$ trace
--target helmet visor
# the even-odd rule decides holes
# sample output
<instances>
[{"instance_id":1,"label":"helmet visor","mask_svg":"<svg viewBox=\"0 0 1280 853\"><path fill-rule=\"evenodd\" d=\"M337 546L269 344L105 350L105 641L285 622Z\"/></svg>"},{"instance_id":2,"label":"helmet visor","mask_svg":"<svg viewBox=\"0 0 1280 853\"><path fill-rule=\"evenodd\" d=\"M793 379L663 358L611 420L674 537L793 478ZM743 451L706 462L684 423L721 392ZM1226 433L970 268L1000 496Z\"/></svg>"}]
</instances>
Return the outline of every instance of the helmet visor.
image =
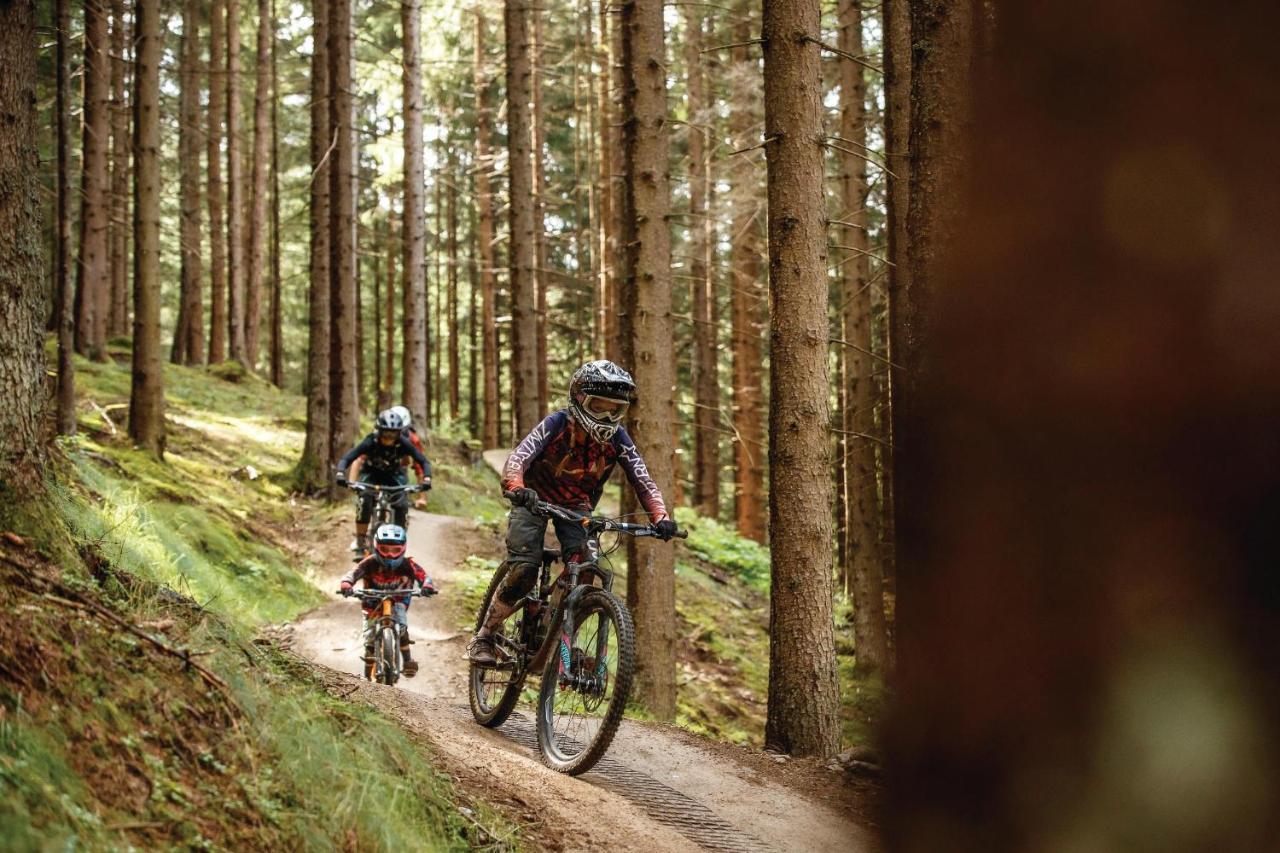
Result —
<instances>
[{"instance_id":1,"label":"helmet visor","mask_svg":"<svg viewBox=\"0 0 1280 853\"><path fill-rule=\"evenodd\" d=\"M397 559L403 556L406 550L406 546L402 544L382 543L377 543L375 547L378 555L387 559Z\"/></svg>"},{"instance_id":2,"label":"helmet visor","mask_svg":"<svg viewBox=\"0 0 1280 853\"><path fill-rule=\"evenodd\" d=\"M583 409L593 418L602 422L621 423L630 405L628 401L593 395L585 395L582 402Z\"/></svg>"}]
</instances>

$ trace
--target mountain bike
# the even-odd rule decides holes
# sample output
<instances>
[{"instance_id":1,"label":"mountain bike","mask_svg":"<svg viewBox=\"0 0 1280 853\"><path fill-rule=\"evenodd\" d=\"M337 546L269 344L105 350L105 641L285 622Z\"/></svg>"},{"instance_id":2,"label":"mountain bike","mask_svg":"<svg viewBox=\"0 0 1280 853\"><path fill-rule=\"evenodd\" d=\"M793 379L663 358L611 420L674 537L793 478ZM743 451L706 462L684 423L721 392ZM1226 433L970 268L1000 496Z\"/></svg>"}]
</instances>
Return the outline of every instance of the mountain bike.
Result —
<instances>
[{"instance_id":1,"label":"mountain bike","mask_svg":"<svg viewBox=\"0 0 1280 853\"><path fill-rule=\"evenodd\" d=\"M345 486L358 493L371 492L375 493L375 503L369 526L370 531L375 531L383 524L394 522L394 509L399 498L413 493L426 491L427 487L423 484L411 484L390 486L350 480ZM352 557L353 562L357 562L373 553L370 545L371 537L367 535L363 549ZM406 514L406 530L408 526L408 518Z\"/></svg>"},{"instance_id":2,"label":"mountain bike","mask_svg":"<svg viewBox=\"0 0 1280 853\"><path fill-rule=\"evenodd\" d=\"M613 572L602 564L601 535L610 532L638 537L658 537L652 526L578 513L570 509L539 501L532 512L547 518L557 518L582 525L587 535L584 555L567 562L557 578L551 579L552 566L562 558L559 551L544 549L535 587L491 635L495 649L494 666L471 665L469 699L475 720L486 727L497 727L509 717L518 701L528 673L542 671L536 718L537 741L545 764L570 776L584 773L597 763L609 746L620 723L629 696L635 668L634 628L628 607L612 592ZM507 572L498 572L490 583L477 617L477 631ZM687 531L680 530L675 536L687 539Z\"/></svg>"},{"instance_id":3,"label":"mountain bike","mask_svg":"<svg viewBox=\"0 0 1280 853\"><path fill-rule=\"evenodd\" d=\"M367 680L393 686L400 678L403 668L403 661L400 649L399 629L394 619L393 610L394 600L401 597L426 597L436 594L435 590L415 589L377 590L356 588L350 593L363 604L378 604L379 611L370 615L368 621L373 623L374 640L372 657L364 657L365 665L363 673Z\"/></svg>"}]
</instances>

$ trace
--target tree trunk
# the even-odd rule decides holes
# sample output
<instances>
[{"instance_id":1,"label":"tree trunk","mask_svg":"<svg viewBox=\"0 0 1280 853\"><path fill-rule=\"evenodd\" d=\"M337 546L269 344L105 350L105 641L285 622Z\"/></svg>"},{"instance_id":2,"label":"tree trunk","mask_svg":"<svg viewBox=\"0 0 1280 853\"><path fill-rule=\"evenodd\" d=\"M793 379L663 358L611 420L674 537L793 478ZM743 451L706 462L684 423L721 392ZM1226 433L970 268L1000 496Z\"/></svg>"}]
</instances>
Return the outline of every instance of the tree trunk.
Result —
<instances>
[{"instance_id":1,"label":"tree trunk","mask_svg":"<svg viewBox=\"0 0 1280 853\"><path fill-rule=\"evenodd\" d=\"M382 384L379 390L381 396L390 399L395 385L395 340L396 318L395 308L397 291L396 264L396 247L394 217L388 214L387 233L385 283L384 330L384 362Z\"/></svg>"},{"instance_id":2,"label":"tree trunk","mask_svg":"<svg viewBox=\"0 0 1280 853\"><path fill-rule=\"evenodd\" d=\"M671 263L664 39L661 0L636 0L623 7L624 59L627 83L624 105L624 162L628 193L623 241L628 248L625 287L632 357L631 364L639 399L631 408L631 434L656 483L668 496L673 488L671 430L675 417L673 394L675 379L671 308ZM675 656L674 558L671 546L649 540L630 539L628 544L629 566L627 598L636 622L637 680L635 698L662 720L675 717Z\"/></svg>"},{"instance_id":3,"label":"tree trunk","mask_svg":"<svg viewBox=\"0 0 1280 853\"><path fill-rule=\"evenodd\" d=\"M541 65L544 45L543 20L546 10L535 6L532 11L531 87L532 95L532 167L534 218L533 230L535 263L533 280L536 294L536 327L537 409L540 417L547 411L548 401L547 326L547 293L550 277L546 239L546 221L545 126L544 122Z\"/></svg>"},{"instance_id":4,"label":"tree trunk","mask_svg":"<svg viewBox=\"0 0 1280 853\"><path fill-rule=\"evenodd\" d=\"M227 17L226 114L227 151L228 291L228 336L230 357L251 368L246 359L245 320L245 247L243 221L244 215L244 183L240 109L241 105L239 10L239 0L226 0Z\"/></svg>"},{"instance_id":5,"label":"tree trunk","mask_svg":"<svg viewBox=\"0 0 1280 853\"><path fill-rule=\"evenodd\" d=\"M609 299L612 292L613 259L611 252L614 220L613 165L616 135L610 96L611 69L609 0L598 0L599 40L596 47L596 60L598 71L596 75L597 121L597 216L595 221L596 235L596 272L595 337L594 354L600 358L607 358L611 314Z\"/></svg>"},{"instance_id":6,"label":"tree trunk","mask_svg":"<svg viewBox=\"0 0 1280 853\"><path fill-rule=\"evenodd\" d=\"M245 294L245 364L251 370L257 370L261 331L262 298L270 184L271 146L270 111L274 98L271 88L271 56L274 39L274 24L270 0L258 0L258 24L256 52L256 78L254 104L254 142L252 168L252 193Z\"/></svg>"},{"instance_id":7,"label":"tree trunk","mask_svg":"<svg viewBox=\"0 0 1280 853\"><path fill-rule=\"evenodd\" d=\"M786 753L825 756L837 751L840 741L839 701L832 610L832 562L830 499L828 345L826 239L823 200L824 159L821 138L820 8L817 0L763 0L763 19L770 291L771 381L769 438L771 555L770 662L766 744Z\"/></svg>"},{"instance_id":8,"label":"tree trunk","mask_svg":"<svg viewBox=\"0 0 1280 853\"><path fill-rule=\"evenodd\" d=\"M270 172L271 194L271 264L270 341L270 381L278 387L283 387L283 366L282 289L280 243L279 129L278 49L274 37L271 44L271 90L273 94L271 101L271 165ZM270 14L273 22L276 14L275 2L271 0Z\"/></svg>"},{"instance_id":9,"label":"tree trunk","mask_svg":"<svg viewBox=\"0 0 1280 853\"><path fill-rule=\"evenodd\" d=\"M850 152L867 150L864 70L861 65L846 59L841 61L841 133L846 151L841 152L841 219L851 224L841 232L840 242L851 247L841 265L844 312L844 332L850 345L844 348L844 399L843 425L847 447L845 497L847 548L847 577L853 602L855 650L859 664L882 670L890 665L884 612L879 537L878 477L875 440L876 363L872 358L871 307L866 168L864 157ZM851 56L863 55L861 0L842 0L839 8L840 48Z\"/></svg>"},{"instance_id":10,"label":"tree trunk","mask_svg":"<svg viewBox=\"0 0 1280 853\"><path fill-rule=\"evenodd\" d=\"M512 333L511 362L516 431L522 435L532 429L543 416L538 404L537 339L533 182L531 154L530 103L529 11L528 0L504 0L505 45L508 119L510 288L512 304Z\"/></svg>"},{"instance_id":11,"label":"tree trunk","mask_svg":"<svg viewBox=\"0 0 1280 853\"><path fill-rule=\"evenodd\" d=\"M208 103L206 149L210 243L210 320L208 358L211 364L221 363L227 359L227 265L224 199L225 195L222 176L222 151L227 87L222 70L225 66L225 37L226 29L225 0L211 0L208 75L209 98Z\"/></svg>"},{"instance_id":12,"label":"tree trunk","mask_svg":"<svg viewBox=\"0 0 1280 853\"><path fill-rule=\"evenodd\" d=\"M354 149L351 14L352 0L330 0L329 44L330 122L335 141L331 156L330 221L332 347L330 359L331 401L331 459L336 459L349 447L358 430L359 404L357 397L356 308L356 280L354 232L356 201L353 190L353 157Z\"/></svg>"},{"instance_id":13,"label":"tree trunk","mask_svg":"<svg viewBox=\"0 0 1280 853\"><path fill-rule=\"evenodd\" d=\"M714 518L718 515L719 487L717 345L711 309L715 298L709 257L711 233L707 204L710 187L710 161L707 148L709 115L706 78L701 62L702 13L691 5L684 8L686 34L685 41L685 62L687 67L688 143L690 186L688 241L693 337L694 433L694 505L701 514Z\"/></svg>"},{"instance_id":14,"label":"tree trunk","mask_svg":"<svg viewBox=\"0 0 1280 853\"><path fill-rule=\"evenodd\" d=\"M733 409L735 434L734 447L735 517L739 533L758 542L765 542L767 501L764 488L765 448L762 418L764 365L762 347L762 325L766 307L761 260L760 235L762 215L759 164L744 153L737 158L732 183L732 253L731 328ZM758 116L747 105L754 103L758 84L757 63L744 44L732 49L734 100L742 106L730 113L730 129L735 147L742 148L758 144ZM734 41L747 43L752 37L749 19L743 18L735 30Z\"/></svg>"},{"instance_id":15,"label":"tree trunk","mask_svg":"<svg viewBox=\"0 0 1280 853\"><path fill-rule=\"evenodd\" d=\"M203 302L202 297L202 227L200 185L200 76L198 72L199 56L199 5L197 0L184 0L182 9L183 31L180 53L179 156L180 210L180 283L179 310L170 357L174 364L201 364L204 360Z\"/></svg>"},{"instance_id":16,"label":"tree trunk","mask_svg":"<svg viewBox=\"0 0 1280 853\"><path fill-rule=\"evenodd\" d=\"M449 394L450 416L455 422L460 416L460 368L458 282L458 245L457 234L458 226L456 170L452 171L447 189L448 252L447 287L447 304L449 335L448 357L449 361Z\"/></svg>"},{"instance_id":17,"label":"tree trunk","mask_svg":"<svg viewBox=\"0 0 1280 853\"><path fill-rule=\"evenodd\" d=\"M105 0L84 0L83 122L80 236L80 257L77 273L75 346L78 352L99 361L106 360L106 312L109 302L108 226L110 213L108 166L110 122L110 98L109 15Z\"/></svg>"},{"instance_id":18,"label":"tree trunk","mask_svg":"<svg viewBox=\"0 0 1280 853\"><path fill-rule=\"evenodd\" d=\"M73 352L74 346L73 324L74 298L70 272L71 260L71 228L69 171L70 153L70 122L69 59L70 15L67 0L56 0L55 11L56 43L56 94L57 172L55 268L55 327L58 343L57 356L56 416L57 430L60 435L73 435L77 428Z\"/></svg>"},{"instance_id":19,"label":"tree trunk","mask_svg":"<svg viewBox=\"0 0 1280 853\"><path fill-rule=\"evenodd\" d=\"M890 262L887 274L888 312L887 356L892 363L897 363L894 326L898 310L898 295L909 288L909 260L906 224L909 207L910 180L913 169L909 148L912 74L909 5L905 0L883 0L882 22L884 53L884 124L886 159L892 174L887 174L886 211L887 258ZM885 549L883 563L886 572L892 571L895 560L894 536L895 500L893 452L882 447L884 487L883 526ZM888 411L882 415L882 433L889 447L896 446L894 426L900 378L892 368L887 374Z\"/></svg>"},{"instance_id":20,"label":"tree trunk","mask_svg":"<svg viewBox=\"0 0 1280 853\"><path fill-rule=\"evenodd\" d=\"M132 375L128 428L131 439L157 457L162 456L164 448L164 402L162 363L160 352L160 278L159 261L160 239L160 64L163 53L163 33L159 0L137 0L135 7L136 35L134 104L134 317Z\"/></svg>"},{"instance_id":21,"label":"tree trunk","mask_svg":"<svg viewBox=\"0 0 1280 853\"><path fill-rule=\"evenodd\" d=\"M0 407L0 461L6 469L6 480L22 489L21 496L10 484L0 487L5 504L31 498L29 489L40 488L46 454L40 434L46 396L43 337L49 297L42 242L39 155L36 121L37 37L33 2L0 2L0 52L5 70L0 78L0 156L0 232L5 238L0 240L0 387L6 403Z\"/></svg>"},{"instance_id":22,"label":"tree trunk","mask_svg":"<svg viewBox=\"0 0 1280 853\"><path fill-rule=\"evenodd\" d=\"M426 231L424 183L422 76L421 55L421 0L405 0L401 5L403 40L404 183L403 196L403 310L401 398L416 423L425 423L428 416L426 394L427 370L425 253Z\"/></svg>"},{"instance_id":23,"label":"tree trunk","mask_svg":"<svg viewBox=\"0 0 1280 853\"><path fill-rule=\"evenodd\" d=\"M125 19L125 0L111 0L112 22L110 42L111 56L111 168L109 248L110 256L110 306L107 329L107 337L123 337L129 335L128 294L128 252L130 224L128 220L130 133L130 111L126 96L126 82L129 63L126 57L126 45L133 41L127 37L128 25Z\"/></svg>"},{"instance_id":24,"label":"tree trunk","mask_svg":"<svg viewBox=\"0 0 1280 853\"><path fill-rule=\"evenodd\" d=\"M486 449L499 446L500 413L499 408L497 329L496 322L496 276L497 262L494 249L495 231L491 179L493 160L491 151L492 113L490 98L490 81L485 69L484 43L485 39L485 19L482 11L477 6L475 29L476 154L474 176L477 207L477 253L481 294L481 319L484 411L482 441Z\"/></svg>"},{"instance_id":25,"label":"tree trunk","mask_svg":"<svg viewBox=\"0 0 1280 853\"><path fill-rule=\"evenodd\" d=\"M307 407L306 432L303 455L298 467L298 480L304 489L315 492L327 484L330 466L336 459L331 452L330 359L331 336L330 211L330 174L332 160L328 153L331 139L328 40L329 15L328 0L312 0L311 7L313 16L310 109L310 159L312 174L310 182L309 227L310 232L308 349L306 385Z\"/></svg>"},{"instance_id":26,"label":"tree trunk","mask_svg":"<svg viewBox=\"0 0 1280 853\"><path fill-rule=\"evenodd\" d=\"M469 299L468 322L469 341L468 350L468 404L469 434L473 440L481 438L480 371L480 333L479 300L480 291L476 232L477 228L476 209L472 206L469 213L468 256L468 267Z\"/></svg>"},{"instance_id":27,"label":"tree trunk","mask_svg":"<svg viewBox=\"0 0 1280 853\"><path fill-rule=\"evenodd\" d=\"M444 210L442 190L443 182L441 164L445 156L443 142L437 136L435 147L437 165L433 172L434 197L433 202L433 247L434 275L428 282L428 364L430 379L427 394L430 416L433 423L439 423L441 418L441 395L443 387L441 377L442 338L441 319L442 313L441 286L444 279L443 260Z\"/></svg>"}]
</instances>

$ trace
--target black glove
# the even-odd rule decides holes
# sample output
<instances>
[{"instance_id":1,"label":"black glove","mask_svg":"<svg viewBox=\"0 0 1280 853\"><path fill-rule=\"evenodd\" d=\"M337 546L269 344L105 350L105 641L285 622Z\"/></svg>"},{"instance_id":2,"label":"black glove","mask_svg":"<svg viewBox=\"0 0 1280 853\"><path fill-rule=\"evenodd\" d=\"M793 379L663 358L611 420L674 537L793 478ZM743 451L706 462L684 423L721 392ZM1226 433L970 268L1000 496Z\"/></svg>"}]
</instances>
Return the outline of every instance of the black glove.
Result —
<instances>
[{"instance_id":1,"label":"black glove","mask_svg":"<svg viewBox=\"0 0 1280 853\"><path fill-rule=\"evenodd\" d=\"M678 529L676 523L671 518L665 518L653 525L658 537L665 541L670 541L676 534Z\"/></svg>"},{"instance_id":2,"label":"black glove","mask_svg":"<svg viewBox=\"0 0 1280 853\"><path fill-rule=\"evenodd\" d=\"M346 472L342 471L337 471L335 476L335 480L338 485L345 487L348 483Z\"/></svg>"},{"instance_id":3,"label":"black glove","mask_svg":"<svg viewBox=\"0 0 1280 853\"><path fill-rule=\"evenodd\" d=\"M539 499L537 492L529 488L520 488L512 490L510 499L515 506L522 506L531 511L534 510Z\"/></svg>"},{"instance_id":4,"label":"black glove","mask_svg":"<svg viewBox=\"0 0 1280 853\"><path fill-rule=\"evenodd\" d=\"M431 490L432 486L431 478L426 476L420 484L420 491L426 492Z\"/></svg>"},{"instance_id":5,"label":"black glove","mask_svg":"<svg viewBox=\"0 0 1280 853\"><path fill-rule=\"evenodd\" d=\"M340 593L345 597L352 597L354 594L354 590L351 584L343 584L340 589Z\"/></svg>"}]
</instances>

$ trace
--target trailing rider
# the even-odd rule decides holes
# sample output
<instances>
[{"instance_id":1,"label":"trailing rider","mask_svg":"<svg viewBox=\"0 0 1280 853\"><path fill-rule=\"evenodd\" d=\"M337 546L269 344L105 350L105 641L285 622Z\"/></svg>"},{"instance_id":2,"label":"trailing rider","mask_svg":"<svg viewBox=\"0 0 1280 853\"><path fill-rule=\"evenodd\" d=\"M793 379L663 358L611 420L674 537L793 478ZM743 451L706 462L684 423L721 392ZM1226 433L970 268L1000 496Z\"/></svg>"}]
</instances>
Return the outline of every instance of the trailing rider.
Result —
<instances>
[{"instance_id":1,"label":"trailing rider","mask_svg":"<svg viewBox=\"0 0 1280 853\"><path fill-rule=\"evenodd\" d=\"M407 465L412 463L419 481L427 491L431 486L431 466L426 457L405 434L407 423L397 411L385 410L378 415L374 429L337 462L336 480L339 485L347 486L348 478L367 484L386 486L402 486L408 484ZM358 553L367 549L366 535L376 496L370 491L360 492L355 527L356 535L350 549ZM395 495L392 502L395 525L406 526L409 503L404 492Z\"/></svg>"},{"instance_id":2,"label":"trailing rider","mask_svg":"<svg viewBox=\"0 0 1280 853\"><path fill-rule=\"evenodd\" d=\"M396 524L383 524L375 531L373 553L361 561L340 580L340 592L345 596L353 596L355 583L362 582L362 588L381 591L404 589L409 592L417 584L427 596L436 594L436 588L421 566L407 554L407 536L404 528ZM407 595L393 599L393 617L397 625L403 664L403 675L413 677L419 669L418 662L411 658L407 613L412 597ZM364 602L365 625L363 634L365 662L371 661L374 653L374 619L379 611L379 605Z\"/></svg>"}]
</instances>

